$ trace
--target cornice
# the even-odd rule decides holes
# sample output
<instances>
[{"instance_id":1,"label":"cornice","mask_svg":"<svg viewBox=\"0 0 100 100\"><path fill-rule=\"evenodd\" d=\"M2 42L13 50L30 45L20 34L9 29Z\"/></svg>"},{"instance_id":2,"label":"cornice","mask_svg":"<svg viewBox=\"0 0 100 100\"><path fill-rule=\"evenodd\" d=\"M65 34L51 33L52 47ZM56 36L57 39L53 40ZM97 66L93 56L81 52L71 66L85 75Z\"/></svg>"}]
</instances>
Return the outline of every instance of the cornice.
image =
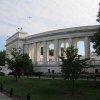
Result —
<instances>
[{"instance_id":1,"label":"cornice","mask_svg":"<svg viewBox=\"0 0 100 100\"><path fill-rule=\"evenodd\" d=\"M7 43L6 46L7 46L17 41L27 41L31 40L36 39L47 37L55 36L59 35L63 35L76 33L80 33L81 36L81 33L87 32L85 33L90 32L96 32L100 26L100 25L95 25L93 26L85 26L79 27L69 28L61 29L50 31L40 33L32 35L29 36L22 39L23 38L19 39L21 38L15 38L17 39L10 41L12 42ZM10 38L12 37L18 33L19 32L16 33L12 36L8 39L12 39Z\"/></svg>"},{"instance_id":2,"label":"cornice","mask_svg":"<svg viewBox=\"0 0 100 100\"><path fill-rule=\"evenodd\" d=\"M5 45L6 47L11 44L17 41L25 41L25 39L15 38L17 39L13 40Z\"/></svg>"},{"instance_id":3,"label":"cornice","mask_svg":"<svg viewBox=\"0 0 100 100\"><path fill-rule=\"evenodd\" d=\"M26 36L26 40L30 40L44 37L53 36L58 35L69 34L76 33L89 32L96 32L98 30L99 26L100 25L96 25L94 26L85 26L81 27L69 28L56 30L45 32L40 33L33 35L31 35L27 37Z\"/></svg>"}]
</instances>

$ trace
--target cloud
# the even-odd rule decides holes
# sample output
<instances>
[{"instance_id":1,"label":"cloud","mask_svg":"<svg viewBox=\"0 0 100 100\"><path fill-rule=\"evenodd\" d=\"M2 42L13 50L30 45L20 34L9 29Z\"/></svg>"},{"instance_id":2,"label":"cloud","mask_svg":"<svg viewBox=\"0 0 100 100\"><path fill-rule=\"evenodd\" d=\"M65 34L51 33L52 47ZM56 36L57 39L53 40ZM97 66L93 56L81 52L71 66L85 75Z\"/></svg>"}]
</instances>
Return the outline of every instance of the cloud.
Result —
<instances>
[{"instance_id":1,"label":"cloud","mask_svg":"<svg viewBox=\"0 0 100 100\"><path fill-rule=\"evenodd\" d=\"M98 11L99 4L98 6L99 0L62 0L25 0L0 0L0 27L1 25L0 32L0 36L3 36L4 34L9 35L15 34L14 33L18 27L23 27L23 31L27 31L30 34L34 34L40 32L57 29L62 28L72 27L90 25L97 24L96 20L96 16ZM32 17L33 18L28 18L28 17Z\"/></svg>"},{"instance_id":2,"label":"cloud","mask_svg":"<svg viewBox=\"0 0 100 100\"><path fill-rule=\"evenodd\" d=\"M25 31L29 33L30 34L34 34L46 31L58 29L63 28L74 27L81 26L98 24L96 21L96 17L99 7L99 0L19 0L0 0L0 45L1 49L4 49L5 41L7 37L13 35L18 27L23 27L23 31ZM28 18L31 17L33 18Z\"/></svg>"}]
</instances>

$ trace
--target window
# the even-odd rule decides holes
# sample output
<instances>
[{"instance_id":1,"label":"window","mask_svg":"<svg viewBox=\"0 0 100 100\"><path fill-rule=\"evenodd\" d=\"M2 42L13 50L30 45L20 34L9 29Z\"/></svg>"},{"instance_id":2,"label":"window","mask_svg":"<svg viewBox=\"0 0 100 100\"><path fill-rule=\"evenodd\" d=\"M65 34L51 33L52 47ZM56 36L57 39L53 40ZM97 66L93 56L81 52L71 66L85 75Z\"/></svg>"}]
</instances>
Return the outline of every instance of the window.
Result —
<instances>
[{"instance_id":1,"label":"window","mask_svg":"<svg viewBox=\"0 0 100 100\"><path fill-rule=\"evenodd\" d=\"M80 41L77 43L78 49L78 54L84 56L85 56L85 52L84 41Z\"/></svg>"},{"instance_id":2,"label":"window","mask_svg":"<svg viewBox=\"0 0 100 100\"><path fill-rule=\"evenodd\" d=\"M61 47L61 56L64 56L64 48Z\"/></svg>"},{"instance_id":3,"label":"window","mask_svg":"<svg viewBox=\"0 0 100 100\"><path fill-rule=\"evenodd\" d=\"M49 56L54 56L54 44L50 44L49 47Z\"/></svg>"},{"instance_id":4,"label":"window","mask_svg":"<svg viewBox=\"0 0 100 100\"><path fill-rule=\"evenodd\" d=\"M43 55L43 47L41 47L41 55Z\"/></svg>"},{"instance_id":5,"label":"window","mask_svg":"<svg viewBox=\"0 0 100 100\"><path fill-rule=\"evenodd\" d=\"M64 56L64 43L61 43L61 47L60 45L61 49L61 56Z\"/></svg>"},{"instance_id":6,"label":"window","mask_svg":"<svg viewBox=\"0 0 100 100\"><path fill-rule=\"evenodd\" d=\"M54 56L54 50L53 49L49 49L49 54L50 56Z\"/></svg>"}]
</instances>

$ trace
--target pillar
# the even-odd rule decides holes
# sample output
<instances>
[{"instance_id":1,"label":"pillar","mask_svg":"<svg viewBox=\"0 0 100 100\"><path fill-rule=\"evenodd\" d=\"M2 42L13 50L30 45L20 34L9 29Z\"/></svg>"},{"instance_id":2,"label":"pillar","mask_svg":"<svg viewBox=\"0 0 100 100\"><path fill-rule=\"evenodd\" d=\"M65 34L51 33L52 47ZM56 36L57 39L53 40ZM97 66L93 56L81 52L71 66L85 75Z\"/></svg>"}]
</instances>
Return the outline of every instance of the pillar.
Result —
<instances>
[{"instance_id":1,"label":"pillar","mask_svg":"<svg viewBox=\"0 0 100 100\"><path fill-rule=\"evenodd\" d=\"M34 63L36 66L37 62L37 43L34 43Z\"/></svg>"},{"instance_id":2,"label":"pillar","mask_svg":"<svg viewBox=\"0 0 100 100\"><path fill-rule=\"evenodd\" d=\"M79 48L77 46L78 40L76 39L74 39L74 48Z\"/></svg>"},{"instance_id":3,"label":"pillar","mask_svg":"<svg viewBox=\"0 0 100 100\"><path fill-rule=\"evenodd\" d=\"M47 45L46 41L44 41L43 46L43 64L46 65L47 63Z\"/></svg>"},{"instance_id":4,"label":"pillar","mask_svg":"<svg viewBox=\"0 0 100 100\"><path fill-rule=\"evenodd\" d=\"M55 62L58 66L59 62L59 45L58 40L55 40L54 51Z\"/></svg>"},{"instance_id":5,"label":"pillar","mask_svg":"<svg viewBox=\"0 0 100 100\"><path fill-rule=\"evenodd\" d=\"M34 60L34 44L32 44L32 63Z\"/></svg>"},{"instance_id":6,"label":"pillar","mask_svg":"<svg viewBox=\"0 0 100 100\"><path fill-rule=\"evenodd\" d=\"M24 53L30 54L29 53L29 45L27 44L25 44L24 49Z\"/></svg>"},{"instance_id":7,"label":"pillar","mask_svg":"<svg viewBox=\"0 0 100 100\"><path fill-rule=\"evenodd\" d=\"M66 58L66 51L65 53L66 49L66 40L64 40L64 58Z\"/></svg>"},{"instance_id":8,"label":"pillar","mask_svg":"<svg viewBox=\"0 0 100 100\"><path fill-rule=\"evenodd\" d=\"M85 37L85 58L90 58L90 41L89 37Z\"/></svg>"},{"instance_id":9,"label":"pillar","mask_svg":"<svg viewBox=\"0 0 100 100\"><path fill-rule=\"evenodd\" d=\"M30 44L29 47L29 56L31 60L32 58L32 44Z\"/></svg>"},{"instance_id":10,"label":"pillar","mask_svg":"<svg viewBox=\"0 0 100 100\"><path fill-rule=\"evenodd\" d=\"M69 47L72 46L73 46L73 41L71 37L69 40Z\"/></svg>"}]
</instances>

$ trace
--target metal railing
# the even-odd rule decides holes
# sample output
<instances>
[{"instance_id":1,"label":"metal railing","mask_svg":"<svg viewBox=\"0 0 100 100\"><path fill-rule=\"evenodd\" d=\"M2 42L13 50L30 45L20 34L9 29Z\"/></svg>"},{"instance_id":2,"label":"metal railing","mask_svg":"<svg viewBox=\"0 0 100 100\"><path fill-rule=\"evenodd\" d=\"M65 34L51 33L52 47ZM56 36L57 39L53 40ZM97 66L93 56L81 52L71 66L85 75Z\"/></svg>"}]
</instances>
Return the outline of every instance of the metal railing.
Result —
<instances>
[{"instance_id":1,"label":"metal railing","mask_svg":"<svg viewBox=\"0 0 100 100\"><path fill-rule=\"evenodd\" d=\"M96 66L100 66L100 60L90 60L89 63L91 65Z\"/></svg>"},{"instance_id":2,"label":"metal railing","mask_svg":"<svg viewBox=\"0 0 100 100\"><path fill-rule=\"evenodd\" d=\"M47 64L56 64L56 62L54 61L47 61Z\"/></svg>"},{"instance_id":3,"label":"metal railing","mask_svg":"<svg viewBox=\"0 0 100 100\"><path fill-rule=\"evenodd\" d=\"M100 66L100 60L89 60L87 63L90 65L96 66ZM54 61L47 61L47 64L50 65L56 64L56 62ZM37 65L43 65L43 61L37 61ZM59 61L59 65L62 64L62 61Z\"/></svg>"},{"instance_id":4,"label":"metal railing","mask_svg":"<svg viewBox=\"0 0 100 100\"><path fill-rule=\"evenodd\" d=\"M39 65L42 65L43 63L43 61L37 61L38 66Z\"/></svg>"},{"instance_id":5,"label":"metal railing","mask_svg":"<svg viewBox=\"0 0 100 100\"><path fill-rule=\"evenodd\" d=\"M47 61L48 66L50 63L50 65L55 64L57 63L54 61ZM37 61L37 65L42 65L43 63L43 61Z\"/></svg>"}]
</instances>

